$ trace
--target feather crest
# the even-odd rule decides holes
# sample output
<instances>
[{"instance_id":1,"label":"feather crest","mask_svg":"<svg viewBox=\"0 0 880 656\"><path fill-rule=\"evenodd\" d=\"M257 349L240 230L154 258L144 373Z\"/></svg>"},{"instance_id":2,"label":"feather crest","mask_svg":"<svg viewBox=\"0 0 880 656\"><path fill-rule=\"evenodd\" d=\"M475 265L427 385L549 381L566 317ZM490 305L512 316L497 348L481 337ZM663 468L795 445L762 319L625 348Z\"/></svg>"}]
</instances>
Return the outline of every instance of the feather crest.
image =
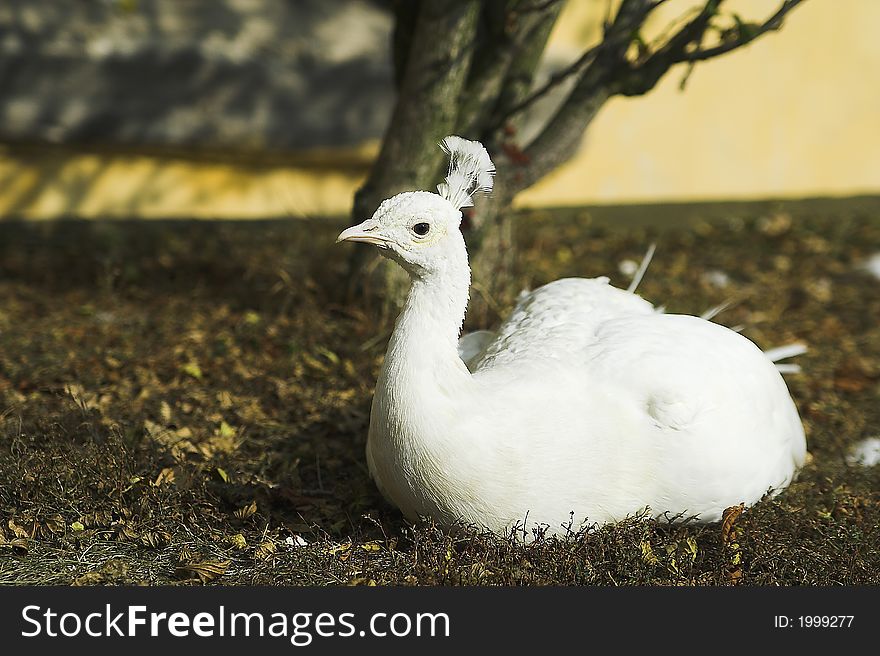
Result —
<instances>
[{"instance_id":1,"label":"feather crest","mask_svg":"<svg viewBox=\"0 0 880 656\"><path fill-rule=\"evenodd\" d=\"M437 186L438 193L458 209L473 206L473 194L480 192L490 192L493 186L493 176L495 168L486 149L478 141L471 141L453 135L445 137L439 146L449 155L450 161L445 181Z\"/></svg>"}]
</instances>

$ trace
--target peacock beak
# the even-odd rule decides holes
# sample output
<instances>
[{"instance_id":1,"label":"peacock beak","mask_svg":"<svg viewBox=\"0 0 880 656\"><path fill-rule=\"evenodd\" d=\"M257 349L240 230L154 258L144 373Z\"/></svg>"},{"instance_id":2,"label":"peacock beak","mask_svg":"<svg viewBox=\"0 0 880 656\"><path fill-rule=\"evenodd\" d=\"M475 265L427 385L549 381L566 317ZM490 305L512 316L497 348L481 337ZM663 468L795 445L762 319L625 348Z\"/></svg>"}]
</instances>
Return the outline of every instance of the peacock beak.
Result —
<instances>
[{"instance_id":1,"label":"peacock beak","mask_svg":"<svg viewBox=\"0 0 880 656\"><path fill-rule=\"evenodd\" d=\"M372 218L359 224L348 228L341 233L337 238L336 243L347 241L367 243L382 247L388 247L388 240L383 237L379 232L377 223Z\"/></svg>"}]
</instances>

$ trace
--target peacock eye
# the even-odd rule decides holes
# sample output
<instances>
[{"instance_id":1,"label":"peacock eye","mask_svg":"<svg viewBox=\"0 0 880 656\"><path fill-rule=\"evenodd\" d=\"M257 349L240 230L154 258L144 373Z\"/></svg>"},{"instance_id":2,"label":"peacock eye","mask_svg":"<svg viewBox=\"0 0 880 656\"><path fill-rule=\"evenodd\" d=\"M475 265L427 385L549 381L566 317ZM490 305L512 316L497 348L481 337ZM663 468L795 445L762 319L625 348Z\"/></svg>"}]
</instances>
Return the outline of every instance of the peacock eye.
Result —
<instances>
[{"instance_id":1,"label":"peacock eye","mask_svg":"<svg viewBox=\"0 0 880 656\"><path fill-rule=\"evenodd\" d=\"M428 234L430 227L427 222L420 222L413 225L412 229L415 234L419 236L424 236Z\"/></svg>"}]
</instances>

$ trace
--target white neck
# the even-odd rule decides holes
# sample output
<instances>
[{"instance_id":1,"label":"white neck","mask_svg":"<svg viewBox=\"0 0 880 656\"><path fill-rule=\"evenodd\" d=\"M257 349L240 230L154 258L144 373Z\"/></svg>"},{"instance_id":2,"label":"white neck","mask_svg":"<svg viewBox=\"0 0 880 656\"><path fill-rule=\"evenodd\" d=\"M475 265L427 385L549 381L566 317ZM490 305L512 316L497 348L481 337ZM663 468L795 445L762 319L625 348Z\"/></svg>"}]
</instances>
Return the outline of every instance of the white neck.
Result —
<instances>
[{"instance_id":1,"label":"white neck","mask_svg":"<svg viewBox=\"0 0 880 656\"><path fill-rule=\"evenodd\" d=\"M454 427L457 418L466 413L467 404L473 402L476 383L458 355L457 342L467 305L470 276L463 242L458 266L450 266L430 276L422 277L414 276L403 310L397 320L378 381L373 402L367 456L371 472L386 496L390 498L410 517L431 513L433 508L446 507L441 500L453 483L447 482L448 454L462 450L450 445L460 438ZM449 521L453 521L457 512L450 511ZM435 471L438 475L426 477L428 471Z\"/></svg>"},{"instance_id":2,"label":"white neck","mask_svg":"<svg viewBox=\"0 0 880 656\"><path fill-rule=\"evenodd\" d=\"M461 373L466 371L458 355L458 339L468 303L470 274L463 242L460 249L455 249L454 255L435 271L423 277L413 276L411 286L403 309L397 320L389 345L386 357L386 369L389 361L400 373L407 373L406 378L428 375L434 377L441 371L450 376L449 371Z\"/></svg>"}]
</instances>

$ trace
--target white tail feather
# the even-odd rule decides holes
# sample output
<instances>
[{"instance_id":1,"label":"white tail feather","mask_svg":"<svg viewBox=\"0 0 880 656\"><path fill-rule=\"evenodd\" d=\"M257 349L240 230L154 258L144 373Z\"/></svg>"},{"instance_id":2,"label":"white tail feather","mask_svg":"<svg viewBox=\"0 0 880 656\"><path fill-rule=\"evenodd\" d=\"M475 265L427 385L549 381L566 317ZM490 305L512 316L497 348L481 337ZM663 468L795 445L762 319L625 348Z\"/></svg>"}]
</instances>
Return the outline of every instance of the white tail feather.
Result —
<instances>
[{"instance_id":1,"label":"white tail feather","mask_svg":"<svg viewBox=\"0 0 880 656\"><path fill-rule=\"evenodd\" d=\"M777 361L805 354L808 350L806 345L802 343L793 343L787 345L771 349L764 351L765 356L774 363L777 370L782 374L791 374L800 373L802 370L800 366L796 364L781 364Z\"/></svg>"},{"instance_id":2,"label":"white tail feather","mask_svg":"<svg viewBox=\"0 0 880 656\"><path fill-rule=\"evenodd\" d=\"M808 350L806 345L802 343L794 343L771 349L764 352L767 358L774 362L785 359L805 354Z\"/></svg>"},{"instance_id":3,"label":"white tail feather","mask_svg":"<svg viewBox=\"0 0 880 656\"><path fill-rule=\"evenodd\" d=\"M480 192L490 192L493 186L493 176L495 168L487 151L479 142L471 141L452 135L445 138L439 145L450 157L447 175L444 182L437 186L438 193L458 209L473 206L473 194Z\"/></svg>"},{"instance_id":4,"label":"white tail feather","mask_svg":"<svg viewBox=\"0 0 880 656\"><path fill-rule=\"evenodd\" d=\"M710 321L719 314L720 314L730 308L733 302L732 300L727 300L722 303L711 308L706 311L699 316L705 320Z\"/></svg>"},{"instance_id":5,"label":"white tail feather","mask_svg":"<svg viewBox=\"0 0 880 656\"><path fill-rule=\"evenodd\" d=\"M634 293L641 281L653 257L656 247L656 243L652 243L649 248L633 278L626 292Z\"/></svg>"}]
</instances>

